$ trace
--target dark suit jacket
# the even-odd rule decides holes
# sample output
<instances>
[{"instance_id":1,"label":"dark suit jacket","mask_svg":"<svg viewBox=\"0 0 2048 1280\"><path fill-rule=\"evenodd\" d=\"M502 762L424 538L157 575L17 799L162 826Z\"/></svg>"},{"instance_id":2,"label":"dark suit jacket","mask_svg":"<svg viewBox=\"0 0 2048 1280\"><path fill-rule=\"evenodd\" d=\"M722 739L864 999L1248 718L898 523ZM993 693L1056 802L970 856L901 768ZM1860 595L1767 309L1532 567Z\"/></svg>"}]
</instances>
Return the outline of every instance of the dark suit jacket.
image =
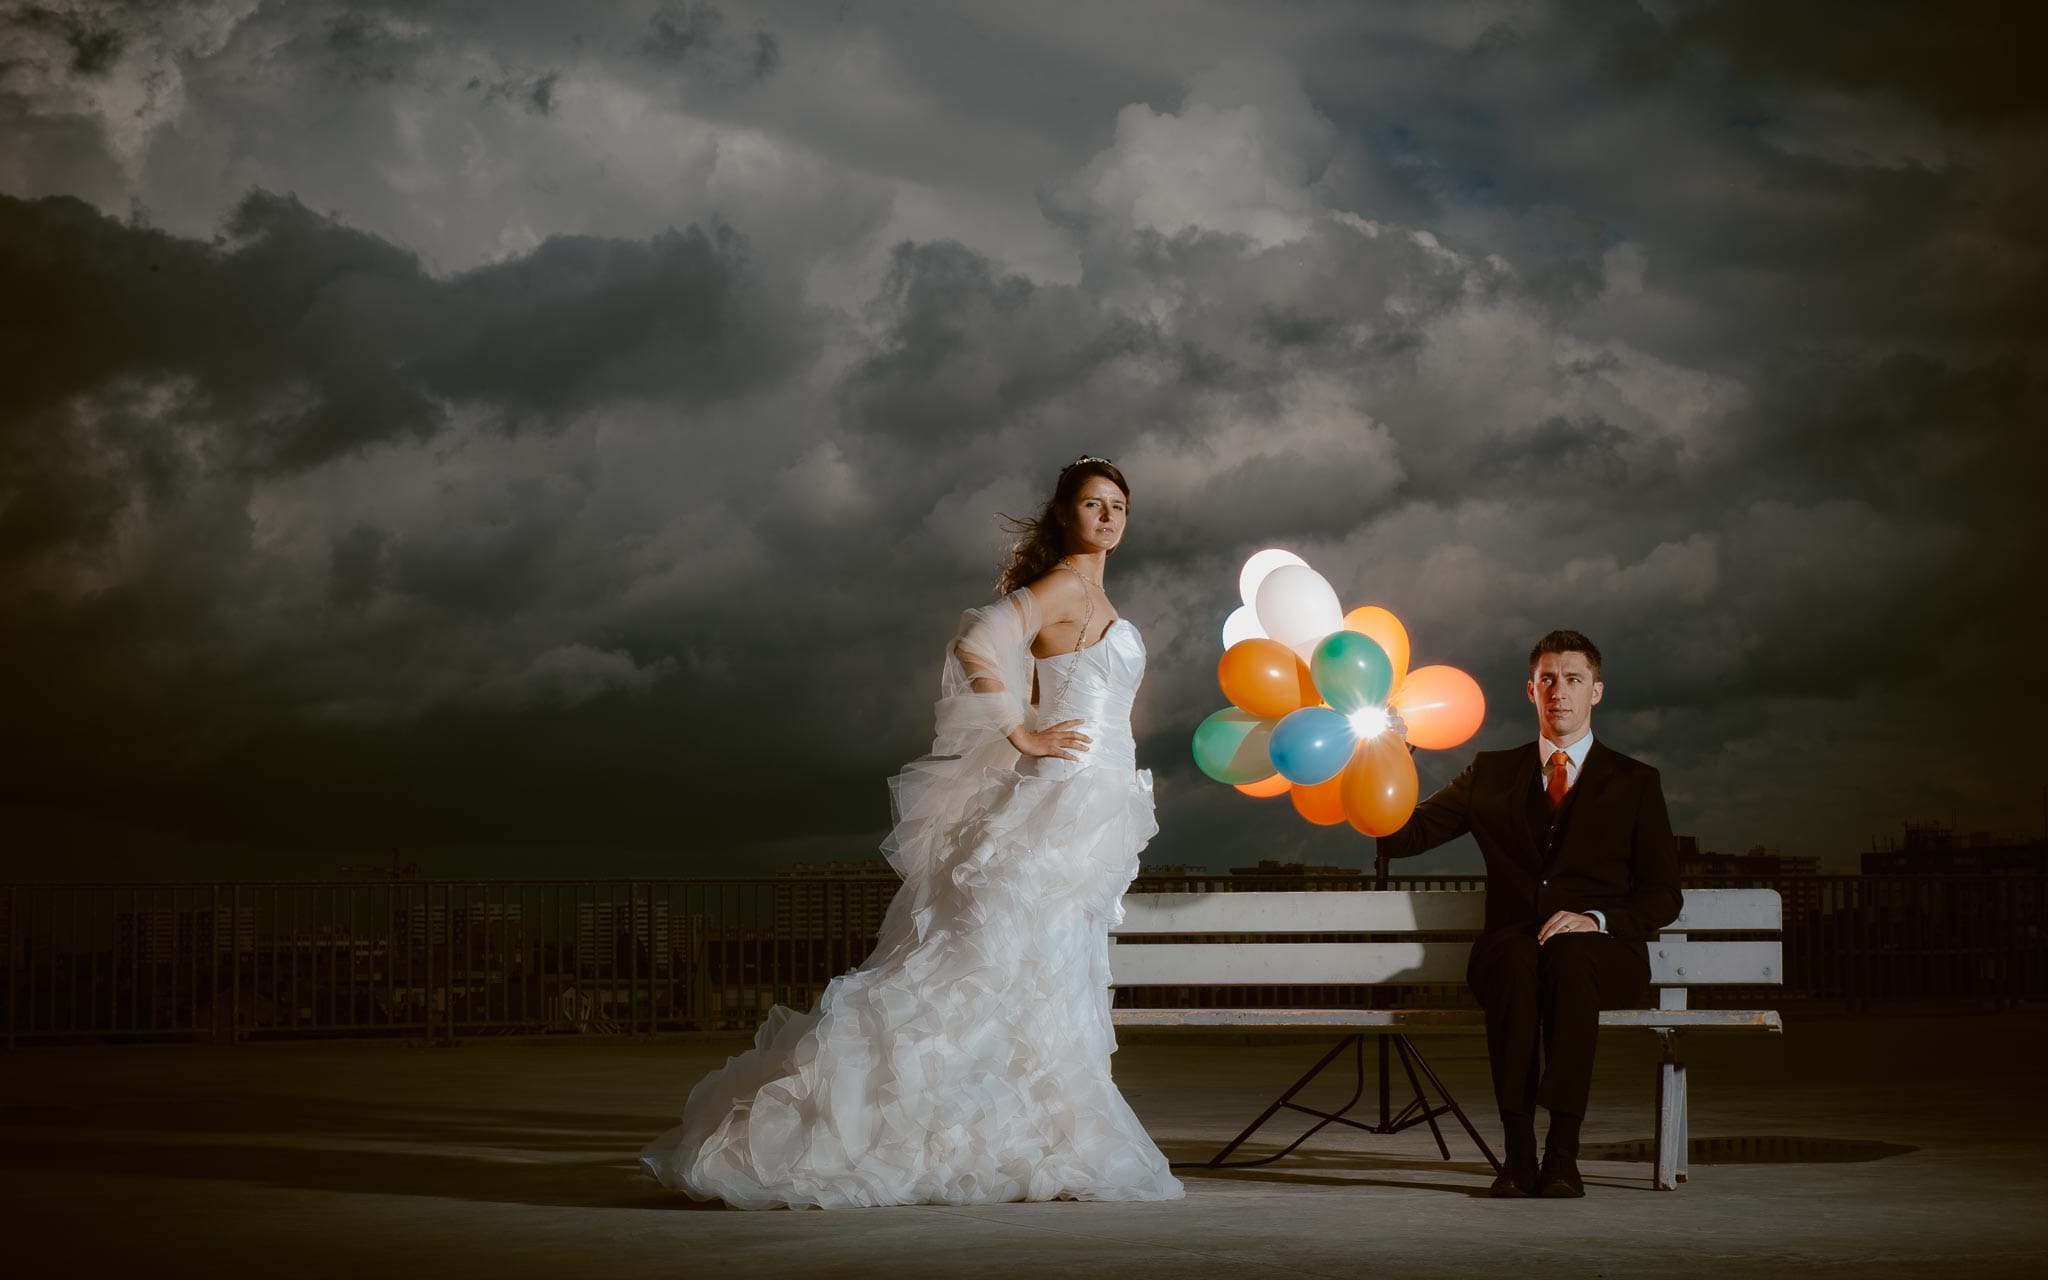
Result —
<instances>
[{"instance_id":1,"label":"dark suit jacket","mask_svg":"<svg viewBox=\"0 0 2048 1280\"><path fill-rule=\"evenodd\" d=\"M1471 831L1484 856L1487 870L1486 929L1489 935L1504 929L1537 928L1557 910L1604 912L1609 933L1623 939L1646 942L1678 916L1683 898L1677 882L1676 853L1657 769L1608 748L1596 737L1576 782L1554 822L1541 787L1537 744L1533 742L1510 750L1479 753L1459 776L1420 805L1402 829L1378 841L1378 851L1392 859L1416 855Z\"/></svg>"}]
</instances>

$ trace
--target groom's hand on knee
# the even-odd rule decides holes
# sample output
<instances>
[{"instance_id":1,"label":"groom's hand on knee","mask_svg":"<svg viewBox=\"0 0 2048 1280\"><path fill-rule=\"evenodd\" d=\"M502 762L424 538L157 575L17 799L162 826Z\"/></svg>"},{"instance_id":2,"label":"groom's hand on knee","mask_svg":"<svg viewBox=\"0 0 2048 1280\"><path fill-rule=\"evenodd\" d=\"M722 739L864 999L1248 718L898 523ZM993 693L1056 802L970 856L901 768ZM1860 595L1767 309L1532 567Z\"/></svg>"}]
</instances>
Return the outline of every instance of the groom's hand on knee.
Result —
<instances>
[{"instance_id":1,"label":"groom's hand on knee","mask_svg":"<svg viewBox=\"0 0 2048 1280\"><path fill-rule=\"evenodd\" d=\"M1538 931L1537 941L1540 946L1561 933L1593 933L1599 931L1599 925L1591 916L1568 911L1558 911L1553 914Z\"/></svg>"}]
</instances>

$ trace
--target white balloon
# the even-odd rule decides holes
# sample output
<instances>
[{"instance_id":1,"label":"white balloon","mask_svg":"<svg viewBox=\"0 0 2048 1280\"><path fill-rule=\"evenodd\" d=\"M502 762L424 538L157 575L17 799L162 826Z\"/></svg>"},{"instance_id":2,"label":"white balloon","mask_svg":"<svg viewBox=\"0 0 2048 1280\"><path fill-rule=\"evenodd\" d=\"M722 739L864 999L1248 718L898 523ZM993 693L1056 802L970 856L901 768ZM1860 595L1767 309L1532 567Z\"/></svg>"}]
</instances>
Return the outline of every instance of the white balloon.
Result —
<instances>
[{"instance_id":1,"label":"white balloon","mask_svg":"<svg viewBox=\"0 0 2048 1280\"><path fill-rule=\"evenodd\" d=\"M1255 552L1245 563L1240 573L1240 593L1244 606L1256 608L1257 592L1264 579L1278 568L1291 565L1306 567L1306 561L1294 553L1282 549L1270 548Z\"/></svg>"},{"instance_id":2,"label":"white balloon","mask_svg":"<svg viewBox=\"0 0 2048 1280\"><path fill-rule=\"evenodd\" d=\"M1343 609L1333 588L1321 575L1305 565L1289 565L1275 568L1260 585L1254 610L1267 635L1289 646L1307 660L1318 642L1343 627Z\"/></svg>"},{"instance_id":3,"label":"white balloon","mask_svg":"<svg viewBox=\"0 0 2048 1280\"><path fill-rule=\"evenodd\" d=\"M1222 635L1224 648L1228 649L1243 640L1251 638L1264 638L1266 633L1259 623L1255 610L1250 606L1242 606L1232 612L1224 624Z\"/></svg>"}]
</instances>

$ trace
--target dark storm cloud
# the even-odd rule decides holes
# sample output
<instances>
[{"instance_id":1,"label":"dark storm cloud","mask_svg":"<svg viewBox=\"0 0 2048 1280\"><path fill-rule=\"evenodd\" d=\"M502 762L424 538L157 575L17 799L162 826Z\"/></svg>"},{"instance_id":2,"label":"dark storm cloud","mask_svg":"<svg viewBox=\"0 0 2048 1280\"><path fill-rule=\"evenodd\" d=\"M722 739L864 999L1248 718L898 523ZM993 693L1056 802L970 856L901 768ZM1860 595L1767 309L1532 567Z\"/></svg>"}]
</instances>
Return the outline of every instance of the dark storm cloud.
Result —
<instances>
[{"instance_id":1,"label":"dark storm cloud","mask_svg":"<svg viewBox=\"0 0 2048 1280\"><path fill-rule=\"evenodd\" d=\"M68 69L81 75L90 76L105 72L119 56L125 43L123 33L115 26L103 25L97 15L54 9L36 5L25 5L14 11L8 18L28 30L48 32L58 37L69 52Z\"/></svg>"},{"instance_id":2,"label":"dark storm cloud","mask_svg":"<svg viewBox=\"0 0 2048 1280\"><path fill-rule=\"evenodd\" d=\"M775 71L781 60L779 41L771 31L758 28L744 34L728 32L725 12L711 4L696 3L664 6L648 20L648 29L638 48L650 59L722 78L764 79Z\"/></svg>"},{"instance_id":3,"label":"dark storm cloud","mask_svg":"<svg viewBox=\"0 0 2048 1280\"><path fill-rule=\"evenodd\" d=\"M524 257L439 280L406 251L260 192L240 203L219 240L204 244L107 218L77 201L0 199L0 280L10 299L0 440L0 590L11 603L0 638L10 656L45 674L12 701L24 722L41 726L37 765L16 787L139 820L244 833L287 818L328 764L392 780L373 761L414 758L347 724L392 722L453 702L455 719L557 711L651 688L674 664L569 635L523 634L517 616L547 607L549 577L564 571L562 539L598 483L579 463L506 476L471 495L446 479L415 521L374 489L355 499L356 521L333 532L265 533L267 515L287 531L322 487L393 450L491 451L526 427L543 427L541 450L585 410L658 402L664 415L708 413L768 389L812 360L817 326L799 300L752 268L735 234L691 229L636 242L554 238ZM251 794L252 755L284 734L309 773L274 796ZM483 794L494 752L453 769Z\"/></svg>"},{"instance_id":4,"label":"dark storm cloud","mask_svg":"<svg viewBox=\"0 0 2048 1280\"><path fill-rule=\"evenodd\" d=\"M415 42L400 35L385 23L367 14L355 12L343 12L334 18L321 35L321 41L333 64L346 76L356 82L392 83L398 79L415 46Z\"/></svg>"},{"instance_id":5,"label":"dark storm cloud","mask_svg":"<svg viewBox=\"0 0 2048 1280\"><path fill-rule=\"evenodd\" d=\"M473 77L465 87L482 94L487 101L506 101L541 115L549 114L554 109L556 86L559 78L557 73L550 72L545 74L514 75L487 82L482 77Z\"/></svg>"},{"instance_id":6,"label":"dark storm cloud","mask_svg":"<svg viewBox=\"0 0 2048 1280\"><path fill-rule=\"evenodd\" d=\"M874 308L884 326L880 349L854 369L843 385L856 421L868 431L905 435L922 443L967 429L1000 429L1041 408L1053 397L1072 393L1110 365L1155 354L1159 338L1136 320L1107 308L1090 292L1070 287L1037 285L957 243L904 244L895 251Z\"/></svg>"},{"instance_id":7,"label":"dark storm cloud","mask_svg":"<svg viewBox=\"0 0 2048 1280\"><path fill-rule=\"evenodd\" d=\"M187 416L236 420L225 447L255 469L302 468L380 441L433 435L444 426L450 402L475 402L497 408L507 426L547 420L614 396L662 397L680 405L708 403L764 385L809 356L802 310L758 287L739 239L726 230L669 232L640 244L583 237L550 239L528 256L442 281L429 277L411 253L313 213L291 198L255 193L238 205L219 243L201 244L108 219L76 200L0 201L0 279L19 303L6 320L9 368L4 410L20 422L116 384L155 379L177 386Z\"/></svg>"},{"instance_id":8,"label":"dark storm cloud","mask_svg":"<svg viewBox=\"0 0 2048 1280\"><path fill-rule=\"evenodd\" d=\"M1508 10L1470 47L1418 56L1416 68L1434 73L1428 88L1310 71L1311 86L1339 112L1396 121L1394 150L1411 158L1393 176L1426 202L1418 216L1450 245L1501 252L1531 278L1548 270L1579 296L1607 247L1620 240L1652 247L1650 285L1670 284L1694 303L1683 315L1632 316L1631 339L1723 363L1755 355L1758 314L1781 319L1780 342L2039 339L2048 310L2048 268L2038 234L2048 190L2036 163L2042 140L2022 116L1988 129L1946 127L1915 86L1930 77L1962 87L1977 64L1905 49L1915 28L1905 6L1884 6L1867 24L1803 6L1795 20L1768 6L1678 6L1682 17L1667 24L1636 5L1585 4ZM1727 41L1767 58L1780 48L1853 50L1863 72L1850 84L1815 76L1761 76L1728 61ZM1989 7L1927 23L1936 49L2006 40L1999 16ZM2003 55L1987 72L1990 82L2018 86ZM1741 32L1709 38L1734 13ZM1617 67L1657 72L1618 80Z\"/></svg>"},{"instance_id":9,"label":"dark storm cloud","mask_svg":"<svg viewBox=\"0 0 2048 1280\"><path fill-rule=\"evenodd\" d=\"M1271 542L1302 550L1350 602L1395 606L1425 660L1470 668L1492 698L1483 747L1526 738L1522 654L1551 625L1580 625L1608 651L1602 734L1664 767L1675 815L1712 844L1844 854L1905 816L2032 824L2039 696L2025 681L2042 564L2042 345L2048 314L2040 122L1997 53L1983 84L1909 52L1918 24L1891 6L1856 24L1738 4L1366 6L626 6L598 13L514 2L477 11L370 5L75 10L117 37L89 74L58 27L29 31L0 93L18 149L0 165L10 199L0 209L0 268L43 301L9 317L0 554L11 708L46 751L12 798L213 847L402 844L442 871L748 872L794 856L867 854L886 813L881 777L924 744L938 653L959 608L986 599L1002 554L996 512L1033 512L1056 465L1080 451L1115 456L1134 481L1133 524L1110 585L1151 649L1137 723L1162 804L1154 860L1230 865L1280 855L1357 863L1365 844L1208 784L1186 763L1187 730L1218 703L1213 662L1242 556ZM1981 27L1945 17L1934 48L1977 48ZM1422 753L1425 786L1450 776L1456 753Z\"/></svg>"},{"instance_id":10,"label":"dark storm cloud","mask_svg":"<svg viewBox=\"0 0 2048 1280\"><path fill-rule=\"evenodd\" d=\"M1583 495L1652 487L1669 476L1633 466L1626 454L1628 432L1596 416L1576 419L1553 417L1519 431L1498 433L1476 452L1474 472L1444 479L1444 496L1476 490L1508 497L1559 477L1568 477Z\"/></svg>"},{"instance_id":11,"label":"dark storm cloud","mask_svg":"<svg viewBox=\"0 0 2048 1280\"><path fill-rule=\"evenodd\" d=\"M2036 51L2022 33L2032 12L2029 6L1985 4L1932 19L1925 7L1903 0L1878 0L1857 5L1850 21L1819 6L1786 7L1763 0L1710 0L1684 8L1673 28L1676 38L1701 40L1728 57L1737 73L1892 97L1935 115L1973 125L1991 125L2048 115L2048 99L2039 91Z\"/></svg>"}]
</instances>

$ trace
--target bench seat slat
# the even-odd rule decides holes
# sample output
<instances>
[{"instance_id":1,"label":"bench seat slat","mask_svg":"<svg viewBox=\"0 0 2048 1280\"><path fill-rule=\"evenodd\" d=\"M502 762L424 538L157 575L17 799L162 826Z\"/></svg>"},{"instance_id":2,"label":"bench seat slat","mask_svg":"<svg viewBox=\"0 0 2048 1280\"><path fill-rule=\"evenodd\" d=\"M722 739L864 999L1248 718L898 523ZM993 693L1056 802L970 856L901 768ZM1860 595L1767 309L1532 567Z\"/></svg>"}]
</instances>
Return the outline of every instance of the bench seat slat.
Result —
<instances>
[{"instance_id":1,"label":"bench seat slat","mask_svg":"<svg viewBox=\"0 0 2048 1280\"><path fill-rule=\"evenodd\" d=\"M1115 934L1223 934L1479 932L1484 924L1484 891L1428 891L1406 892L1354 891L1330 892L1243 892L1126 894L1123 899L1125 917Z\"/></svg>"},{"instance_id":2,"label":"bench seat slat","mask_svg":"<svg viewBox=\"0 0 2048 1280\"><path fill-rule=\"evenodd\" d=\"M1463 982L1469 943L1388 942L1384 943L1198 943L1112 944L1110 953L1113 981L1116 986L1324 985Z\"/></svg>"},{"instance_id":3,"label":"bench seat slat","mask_svg":"<svg viewBox=\"0 0 2048 1280\"><path fill-rule=\"evenodd\" d=\"M1470 942L1378 942L1372 943L1112 943L1110 959L1115 986L1251 986L1463 983ZM1782 977L1782 946L1777 941L1657 942L1650 945L1651 982L1657 986L1778 984Z\"/></svg>"},{"instance_id":4,"label":"bench seat slat","mask_svg":"<svg viewBox=\"0 0 2048 1280\"><path fill-rule=\"evenodd\" d=\"M1120 1027L1210 1028L1228 1030L1295 1029L1418 1034L1483 1032L1483 1015L1479 1010L1455 1009L1125 1009L1113 1010L1113 1021ZM1601 1026L1698 1031L1781 1031L1783 1026L1776 1010L1607 1010L1601 1014Z\"/></svg>"},{"instance_id":5,"label":"bench seat slat","mask_svg":"<svg viewBox=\"0 0 2048 1280\"><path fill-rule=\"evenodd\" d=\"M1113 932L1123 936L1143 934L1224 934L1478 932L1484 928L1484 890L1372 891L1327 892L1128 893L1124 898L1125 919ZM1781 899L1775 890L1686 890L1681 915L1667 930L1681 933L1778 931L1782 926Z\"/></svg>"}]
</instances>

